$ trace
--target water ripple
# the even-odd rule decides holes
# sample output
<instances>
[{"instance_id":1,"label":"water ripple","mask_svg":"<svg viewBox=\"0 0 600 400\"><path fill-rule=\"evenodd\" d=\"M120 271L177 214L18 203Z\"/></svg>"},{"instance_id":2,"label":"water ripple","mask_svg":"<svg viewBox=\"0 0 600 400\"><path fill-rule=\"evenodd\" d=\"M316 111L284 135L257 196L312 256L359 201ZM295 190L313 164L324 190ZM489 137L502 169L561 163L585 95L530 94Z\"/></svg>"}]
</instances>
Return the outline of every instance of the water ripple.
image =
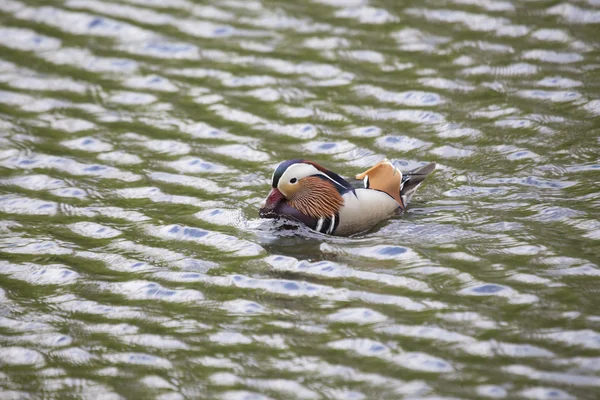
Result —
<instances>
[{"instance_id":1,"label":"water ripple","mask_svg":"<svg viewBox=\"0 0 600 400\"><path fill-rule=\"evenodd\" d=\"M598 0L546 3L497 0L449 0L442 5L358 0L316 0L305 2L151 0L38 2L8 0L0 1L0 279L0 399L47 398L267 399L490 398L558 399L595 398L599 384L600 316L597 298L599 221L597 116L600 110L596 87ZM258 219L257 207L266 196L272 171L284 159L309 158L349 179L386 157L405 172L435 160L439 168L419 189L406 211L353 238L324 237L286 222Z\"/></svg>"}]
</instances>

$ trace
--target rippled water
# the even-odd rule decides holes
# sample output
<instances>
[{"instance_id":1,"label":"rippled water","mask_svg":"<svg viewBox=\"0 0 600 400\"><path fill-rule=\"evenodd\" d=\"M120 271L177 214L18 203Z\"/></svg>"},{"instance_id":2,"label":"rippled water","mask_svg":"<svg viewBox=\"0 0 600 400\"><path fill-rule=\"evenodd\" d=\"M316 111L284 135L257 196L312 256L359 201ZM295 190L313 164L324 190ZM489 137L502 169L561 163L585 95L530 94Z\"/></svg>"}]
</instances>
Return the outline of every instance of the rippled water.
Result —
<instances>
[{"instance_id":1,"label":"rippled water","mask_svg":"<svg viewBox=\"0 0 600 400\"><path fill-rule=\"evenodd\" d=\"M459 398L594 399L600 392L600 99L598 30L600 1L553 1L449 0L444 2L341 0L289 1L217 0L196 4L188 0L64 1L0 0L0 398L304 399ZM419 192L407 214L380 225L374 232L352 238L329 238L309 232L282 232L273 221L258 220L257 207L268 191L270 174L281 159L306 157L350 177L386 156L406 169L434 159L440 167Z\"/></svg>"}]
</instances>

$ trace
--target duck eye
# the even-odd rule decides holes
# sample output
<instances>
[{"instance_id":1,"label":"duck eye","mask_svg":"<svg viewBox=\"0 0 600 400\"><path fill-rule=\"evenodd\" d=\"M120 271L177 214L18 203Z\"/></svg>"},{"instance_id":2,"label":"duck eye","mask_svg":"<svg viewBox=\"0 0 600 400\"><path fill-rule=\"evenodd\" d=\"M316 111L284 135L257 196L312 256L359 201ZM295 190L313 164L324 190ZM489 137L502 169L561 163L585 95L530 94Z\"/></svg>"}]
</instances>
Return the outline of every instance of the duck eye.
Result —
<instances>
[{"instance_id":1,"label":"duck eye","mask_svg":"<svg viewBox=\"0 0 600 400\"><path fill-rule=\"evenodd\" d=\"M289 182L292 184L296 183L297 181L297 179L295 178L291 178Z\"/></svg>"}]
</instances>

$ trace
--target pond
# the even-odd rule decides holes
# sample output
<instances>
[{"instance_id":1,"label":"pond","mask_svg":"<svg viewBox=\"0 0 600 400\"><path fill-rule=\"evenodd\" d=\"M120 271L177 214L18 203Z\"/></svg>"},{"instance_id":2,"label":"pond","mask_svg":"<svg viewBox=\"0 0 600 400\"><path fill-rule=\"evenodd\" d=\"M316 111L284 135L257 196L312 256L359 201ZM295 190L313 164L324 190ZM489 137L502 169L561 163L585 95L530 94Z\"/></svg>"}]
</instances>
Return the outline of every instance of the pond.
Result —
<instances>
[{"instance_id":1,"label":"pond","mask_svg":"<svg viewBox=\"0 0 600 400\"><path fill-rule=\"evenodd\" d=\"M452 398L595 399L600 389L600 66L599 0L553 1L454 0L442 1L325 0L300 1L230 0L195 2L188 0L2 0L0 8L0 398L163 399L399 399ZM405 171L435 160L439 167L420 188L406 213L379 224L373 231L350 237L330 237L306 230L281 230L281 223L258 218L258 207L269 191L272 172L283 159L306 158L350 178L386 157Z\"/></svg>"}]
</instances>

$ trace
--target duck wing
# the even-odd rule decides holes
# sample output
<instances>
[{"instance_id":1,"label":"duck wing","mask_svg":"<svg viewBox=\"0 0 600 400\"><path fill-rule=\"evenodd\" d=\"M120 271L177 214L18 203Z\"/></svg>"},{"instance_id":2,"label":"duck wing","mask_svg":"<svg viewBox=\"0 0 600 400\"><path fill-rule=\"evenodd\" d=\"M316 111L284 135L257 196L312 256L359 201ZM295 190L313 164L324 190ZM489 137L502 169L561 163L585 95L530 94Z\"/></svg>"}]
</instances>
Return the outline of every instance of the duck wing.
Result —
<instances>
[{"instance_id":1,"label":"duck wing","mask_svg":"<svg viewBox=\"0 0 600 400\"><path fill-rule=\"evenodd\" d=\"M356 175L356 179L361 180L364 188L382 191L390 196L404 209L414 194L416 190L426 177L434 171L436 167L436 163L434 162L407 172L403 173L388 160L384 159L363 173Z\"/></svg>"},{"instance_id":2,"label":"duck wing","mask_svg":"<svg viewBox=\"0 0 600 400\"><path fill-rule=\"evenodd\" d=\"M403 208L409 203L417 189L425 179L429 175L436 169L436 165L435 161L425 165L404 173L402 179L400 192L400 196L403 202Z\"/></svg>"},{"instance_id":3,"label":"duck wing","mask_svg":"<svg viewBox=\"0 0 600 400\"><path fill-rule=\"evenodd\" d=\"M363 180L363 188L377 190L386 193L393 198L399 205L403 204L400 194L402 183L402 172L395 167L389 160L384 159L363 173L356 175L356 179Z\"/></svg>"}]
</instances>

